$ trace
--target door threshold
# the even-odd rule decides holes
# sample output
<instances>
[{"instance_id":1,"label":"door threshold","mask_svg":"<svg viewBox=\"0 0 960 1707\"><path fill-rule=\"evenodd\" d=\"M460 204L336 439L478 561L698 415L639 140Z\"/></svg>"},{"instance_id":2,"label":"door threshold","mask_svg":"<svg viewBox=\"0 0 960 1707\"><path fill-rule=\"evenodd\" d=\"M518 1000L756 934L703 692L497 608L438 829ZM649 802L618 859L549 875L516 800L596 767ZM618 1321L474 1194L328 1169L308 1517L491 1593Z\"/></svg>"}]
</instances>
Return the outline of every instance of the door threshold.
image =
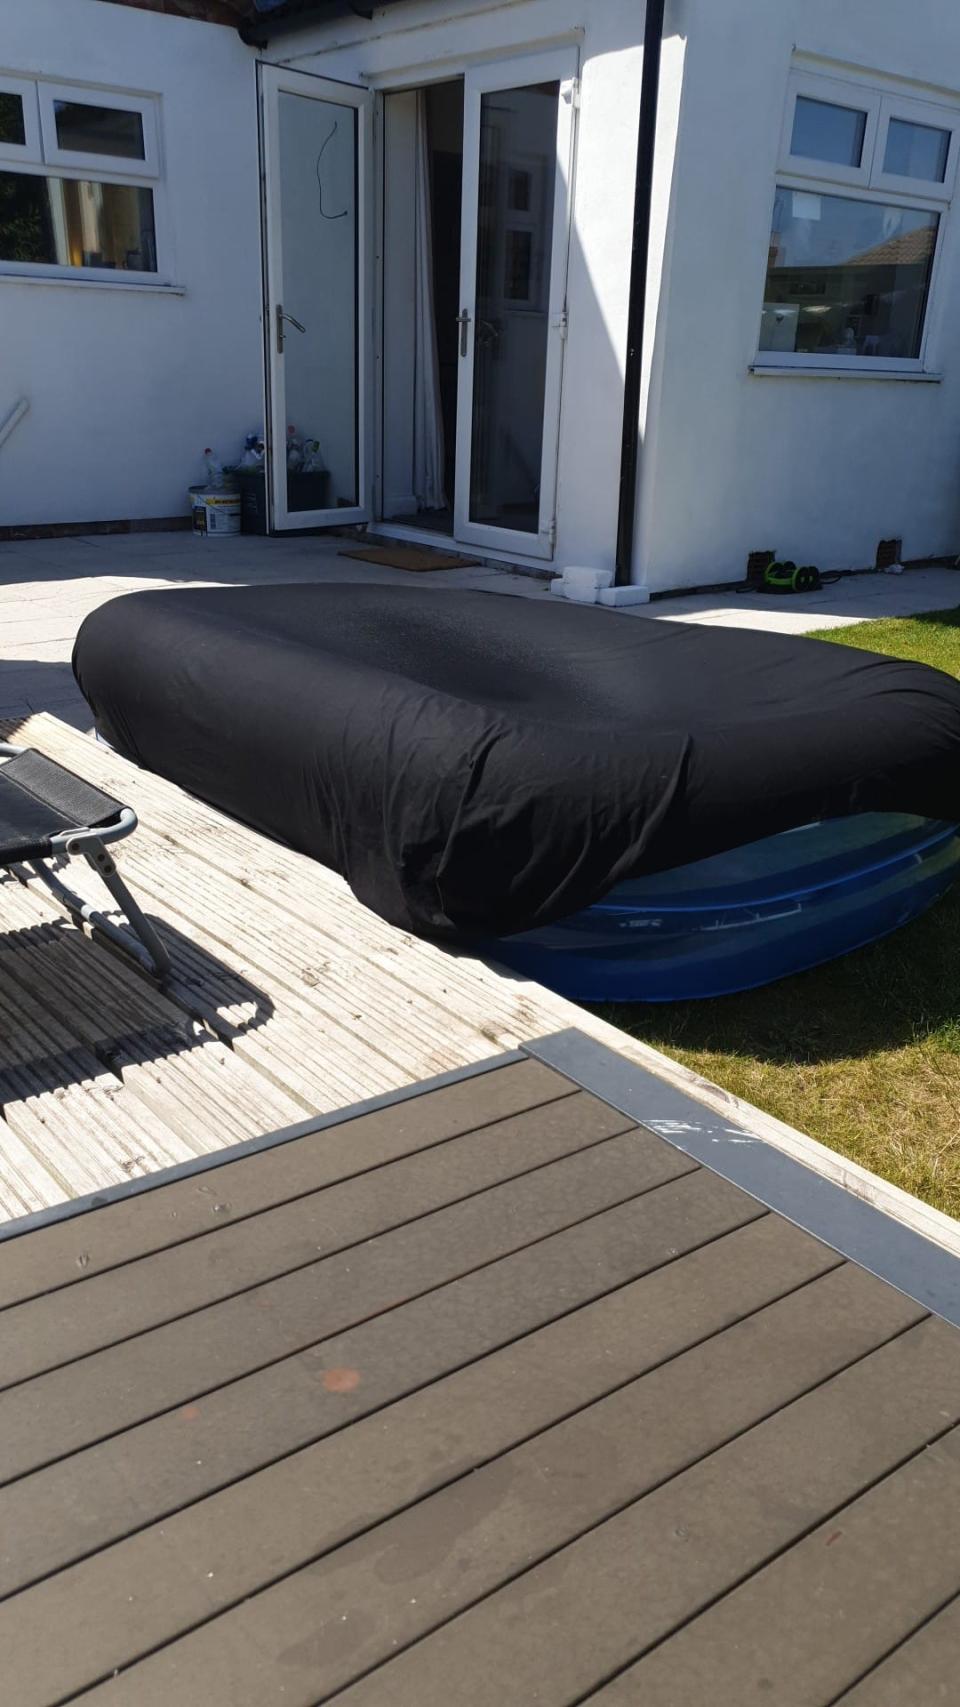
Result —
<instances>
[{"instance_id":1,"label":"door threshold","mask_svg":"<svg viewBox=\"0 0 960 1707\"><path fill-rule=\"evenodd\" d=\"M367 534L378 538L391 539L433 547L439 550L452 551L474 558L481 564L512 568L521 573L545 580L552 580L559 572L554 566L536 558L525 558L517 554L486 547L475 548L458 541L453 535L407 525L401 522L380 521L367 523Z\"/></svg>"}]
</instances>

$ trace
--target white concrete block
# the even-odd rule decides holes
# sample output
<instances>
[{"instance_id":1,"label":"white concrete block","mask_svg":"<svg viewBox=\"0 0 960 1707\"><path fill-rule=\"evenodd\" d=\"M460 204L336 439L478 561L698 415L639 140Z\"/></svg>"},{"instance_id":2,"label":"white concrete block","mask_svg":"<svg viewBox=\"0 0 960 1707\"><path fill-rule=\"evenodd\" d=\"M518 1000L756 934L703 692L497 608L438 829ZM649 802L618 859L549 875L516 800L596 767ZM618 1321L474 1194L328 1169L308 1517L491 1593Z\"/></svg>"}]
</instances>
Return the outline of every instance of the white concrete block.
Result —
<instances>
[{"instance_id":1,"label":"white concrete block","mask_svg":"<svg viewBox=\"0 0 960 1707\"><path fill-rule=\"evenodd\" d=\"M617 607L645 604L650 603L650 592L645 588L633 584L623 586L612 586L601 589L598 595L598 600L602 605Z\"/></svg>"}]
</instances>

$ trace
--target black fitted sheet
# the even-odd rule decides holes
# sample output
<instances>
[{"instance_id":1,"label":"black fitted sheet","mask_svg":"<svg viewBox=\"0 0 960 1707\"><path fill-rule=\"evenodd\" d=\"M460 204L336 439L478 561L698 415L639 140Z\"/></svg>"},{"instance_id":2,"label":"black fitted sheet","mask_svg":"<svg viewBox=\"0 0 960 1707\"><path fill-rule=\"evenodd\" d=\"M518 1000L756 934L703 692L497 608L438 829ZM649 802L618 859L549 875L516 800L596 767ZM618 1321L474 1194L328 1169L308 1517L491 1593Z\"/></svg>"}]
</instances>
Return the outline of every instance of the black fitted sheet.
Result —
<instances>
[{"instance_id":1,"label":"black fitted sheet","mask_svg":"<svg viewBox=\"0 0 960 1707\"><path fill-rule=\"evenodd\" d=\"M500 935L529 929L578 911L623 879L676 866L817 819L862 811L897 811L960 821L960 683L935 669L821 642L749 630L684 624L569 604L544 593L530 597L393 585L324 583L143 592L114 599L86 618L75 645L74 672L104 737L130 759L342 873L359 899L393 924L440 938Z\"/></svg>"}]
</instances>

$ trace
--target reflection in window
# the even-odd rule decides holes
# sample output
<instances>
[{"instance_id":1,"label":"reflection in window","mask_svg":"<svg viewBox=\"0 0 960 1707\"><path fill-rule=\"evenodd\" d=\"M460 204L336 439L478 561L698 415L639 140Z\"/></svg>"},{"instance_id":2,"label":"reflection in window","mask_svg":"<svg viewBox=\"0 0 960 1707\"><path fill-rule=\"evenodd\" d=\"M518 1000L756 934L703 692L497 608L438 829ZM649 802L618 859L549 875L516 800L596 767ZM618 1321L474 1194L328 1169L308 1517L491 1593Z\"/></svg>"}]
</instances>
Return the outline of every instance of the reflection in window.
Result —
<instances>
[{"instance_id":1,"label":"reflection in window","mask_svg":"<svg viewBox=\"0 0 960 1707\"><path fill-rule=\"evenodd\" d=\"M143 124L141 112L85 103L56 100L54 106L58 147L62 150L141 160L145 158Z\"/></svg>"},{"instance_id":2,"label":"reflection in window","mask_svg":"<svg viewBox=\"0 0 960 1707\"><path fill-rule=\"evenodd\" d=\"M0 91L0 142L23 146L26 140L22 97L14 93Z\"/></svg>"},{"instance_id":3,"label":"reflection in window","mask_svg":"<svg viewBox=\"0 0 960 1707\"><path fill-rule=\"evenodd\" d=\"M883 170L887 173L938 183L944 182L950 141L950 132L944 129L891 118L888 130Z\"/></svg>"},{"instance_id":4,"label":"reflection in window","mask_svg":"<svg viewBox=\"0 0 960 1707\"><path fill-rule=\"evenodd\" d=\"M2 171L0 175L0 261L154 273L157 269L152 190L142 187L49 177Z\"/></svg>"},{"instance_id":5,"label":"reflection in window","mask_svg":"<svg viewBox=\"0 0 960 1707\"><path fill-rule=\"evenodd\" d=\"M918 357L939 220L938 213L781 187L776 192L760 340L760 350L896 359Z\"/></svg>"},{"instance_id":6,"label":"reflection in window","mask_svg":"<svg viewBox=\"0 0 960 1707\"><path fill-rule=\"evenodd\" d=\"M791 155L858 168L861 164L867 112L799 95L796 101L790 151Z\"/></svg>"}]
</instances>

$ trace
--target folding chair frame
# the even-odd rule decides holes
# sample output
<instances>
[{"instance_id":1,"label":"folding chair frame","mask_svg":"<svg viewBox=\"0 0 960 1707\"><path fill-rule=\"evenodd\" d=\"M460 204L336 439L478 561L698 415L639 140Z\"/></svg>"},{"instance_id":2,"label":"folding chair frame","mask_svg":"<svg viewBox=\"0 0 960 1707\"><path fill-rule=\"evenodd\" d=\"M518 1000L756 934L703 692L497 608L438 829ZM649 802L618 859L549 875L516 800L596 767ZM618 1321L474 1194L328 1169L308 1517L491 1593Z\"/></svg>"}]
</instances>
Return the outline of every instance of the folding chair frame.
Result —
<instances>
[{"instance_id":1,"label":"folding chair frame","mask_svg":"<svg viewBox=\"0 0 960 1707\"><path fill-rule=\"evenodd\" d=\"M128 927L118 925L96 906L75 892L40 858L6 864L6 868L20 878L25 867L41 880L65 910L77 923L103 935L112 945L160 980L167 976L171 968L170 956L156 931L144 914L122 878L107 846L126 838L137 828L138 818L132 807L120 807L116 821L99 827L79 826L56 833L50 837L51 856L65 862L75 856L82 856L126 915ZM29 749L0 740L0 760L17 756Z\"/></svg>"}]
</instances>

